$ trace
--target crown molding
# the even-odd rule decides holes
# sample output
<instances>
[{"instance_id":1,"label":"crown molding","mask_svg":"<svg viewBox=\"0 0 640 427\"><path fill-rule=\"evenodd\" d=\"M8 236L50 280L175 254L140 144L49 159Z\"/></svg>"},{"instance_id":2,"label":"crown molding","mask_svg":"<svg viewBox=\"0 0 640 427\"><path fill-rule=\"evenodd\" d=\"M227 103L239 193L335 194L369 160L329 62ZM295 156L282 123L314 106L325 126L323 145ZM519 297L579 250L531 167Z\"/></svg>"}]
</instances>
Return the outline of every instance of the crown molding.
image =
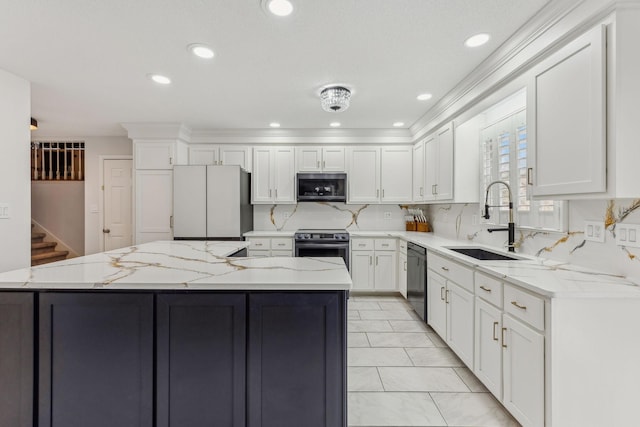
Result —
<instances>
[{"instance_id":1,"label":"crown molding","mask_svg":"<svg viewBox=\"0 0 640 427\"><path fill-rule=\"evenodd\" d=\"M155 139L153 140L164 139L181 140L187 142L191 139L191 129L181 123L121 123L121 125L127 132L129 138L133 140L138 140Z\"/></svg>"}]
</instances>

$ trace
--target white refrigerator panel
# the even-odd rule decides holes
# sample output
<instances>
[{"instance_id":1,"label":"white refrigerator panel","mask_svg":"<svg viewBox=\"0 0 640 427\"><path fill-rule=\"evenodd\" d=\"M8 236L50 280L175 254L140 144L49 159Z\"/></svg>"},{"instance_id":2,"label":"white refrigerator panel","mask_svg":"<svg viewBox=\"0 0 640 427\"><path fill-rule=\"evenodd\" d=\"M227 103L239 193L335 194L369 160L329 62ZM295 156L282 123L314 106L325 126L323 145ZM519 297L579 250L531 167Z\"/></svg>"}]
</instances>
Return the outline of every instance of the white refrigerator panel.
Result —
<instances>
[{"instance_id":1,"label":"white refrigerator panel","mask_svg":"<svg viewBox=\"0 0 640 427\"><path fill-rule=\"evenodd\" d=\"M240 222L240 206L241 202L240 185L240 168L237 166L207 166L207 177L206 181L207 185L207 238L241 237Z\"/></svg>"},{"instance_id":2,"label":"white refrigerator panel","mask_svg":"<svg viewBox=\"0 0 640 427\"><path fill-rule=\"evenodd\" d=\"M174 217L174 234L175 238L205 238L207 230L207 194L206 181L207 166L180 166L176 165L173 170L174 172L174 205L173 209Z\"/></svg>"}]
</instances>

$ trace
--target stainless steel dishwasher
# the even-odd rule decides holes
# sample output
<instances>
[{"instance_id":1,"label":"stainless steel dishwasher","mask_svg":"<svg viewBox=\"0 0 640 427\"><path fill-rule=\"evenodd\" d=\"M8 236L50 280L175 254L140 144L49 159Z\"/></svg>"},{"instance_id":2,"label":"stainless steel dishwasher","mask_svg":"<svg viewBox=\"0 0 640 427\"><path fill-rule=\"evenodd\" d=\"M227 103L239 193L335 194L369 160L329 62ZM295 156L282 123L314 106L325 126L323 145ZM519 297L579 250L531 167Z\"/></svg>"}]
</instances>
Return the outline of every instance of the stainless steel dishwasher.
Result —
<instances>
[{"instance_id":1,"label":"stainless steel dishwasher","mask_svg":"<svg viewBox=\"0 0 640 427\"><path fill-rule=\"evenodd\" d=\"M409 242L407 246L407 298L409 302L413 307L417 314L426 322L427 311L426 300L426 284L427 260L426 249L418 245Z\"/></svg>"}]
</instances>

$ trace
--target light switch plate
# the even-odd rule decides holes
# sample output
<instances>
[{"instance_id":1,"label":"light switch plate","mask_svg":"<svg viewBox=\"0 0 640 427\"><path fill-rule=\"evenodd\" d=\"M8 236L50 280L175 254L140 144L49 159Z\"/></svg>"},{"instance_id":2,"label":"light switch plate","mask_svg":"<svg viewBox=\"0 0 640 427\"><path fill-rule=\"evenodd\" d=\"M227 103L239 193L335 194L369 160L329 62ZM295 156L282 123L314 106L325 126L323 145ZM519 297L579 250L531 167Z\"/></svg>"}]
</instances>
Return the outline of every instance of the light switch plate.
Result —
<instances>
[{"instance_id":1,"label":"light switch plate","mask_svg":"<svg viewBox=\"0 0 640 427\"><path fill-rule=\"evenodd\" d=\"M597 242L601 242L601 243L605 242L605 233L604 222L596 221L585 221L585 225L584 234L585 240Z\"/></svg>"},{"instance_id":2,"label":"light switch plate","mask_svg":"<svg viewBox=\"0 0 640 427\"><path fill-rule=\"evenodd\" d=\"M392 213L390 212L384 212L384 218L385 220L389 220L392 219Z\"/></svg>"},{"instance_id":3,"label":"light switch plate","mask_svg":"<svg viewBox=\"0 0 640 427\"><path fill-rule=\"evenodd\" d=\"M618 246L635 247L640 247L640 225L634 224L630 224L618 223L615 229L616 239L616 243Z\"/></svg>"},{"instance_id":4,"label":"light switch plate","mask_svg":"<svg viewBox=\"0 0 640 427\"><path fill-rule=\"evenodd\" d=\"M5 203L0 203L0 219L8 219L10 218L9 209L9 204Z\"/></svg>"}]
</instances>

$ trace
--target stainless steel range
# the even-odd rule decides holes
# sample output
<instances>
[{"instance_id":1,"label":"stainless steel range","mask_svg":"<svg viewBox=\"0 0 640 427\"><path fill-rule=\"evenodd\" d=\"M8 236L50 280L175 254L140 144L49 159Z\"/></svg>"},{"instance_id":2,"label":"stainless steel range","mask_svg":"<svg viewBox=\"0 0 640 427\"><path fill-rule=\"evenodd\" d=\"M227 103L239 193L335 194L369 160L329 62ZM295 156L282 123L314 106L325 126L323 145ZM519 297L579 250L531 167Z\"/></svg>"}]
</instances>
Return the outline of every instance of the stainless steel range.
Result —
<instances>
[{"instance_id":1,"label":"stainless steel range","mask_svg":"<svg viewBox=\"0 0 640 427\"><path fill-rule=\"evenodd\" d=\"M295 248L295 257L342 257L348 269L349 267L349 234L345 229L337 230L317 229L313 230L309 229L301 229L294 234Z\"/></svg>"}]
</instances>

